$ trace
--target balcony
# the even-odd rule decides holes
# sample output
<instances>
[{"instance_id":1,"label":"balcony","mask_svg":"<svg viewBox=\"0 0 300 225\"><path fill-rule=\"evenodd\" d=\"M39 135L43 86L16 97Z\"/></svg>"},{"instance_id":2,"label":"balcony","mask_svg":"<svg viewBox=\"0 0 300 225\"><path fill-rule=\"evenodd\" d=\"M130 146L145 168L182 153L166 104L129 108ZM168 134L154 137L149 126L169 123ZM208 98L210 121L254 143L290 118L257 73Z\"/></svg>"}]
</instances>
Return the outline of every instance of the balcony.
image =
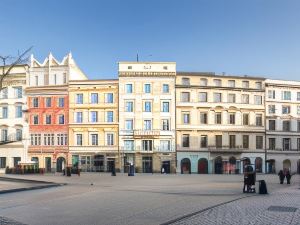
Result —
<instances>
[{"instance_id":1,"label":"balcony","mask_svg":"<svg viewBox=\"0 0 300 225\"><path fill-rule=\"evenodd\" d=\"M125 149L123 145L121 148L120 146L120 151L122 151L126 153L134 153L138 152L143 153L152 153L157 152L170 153L175 152L175 147L171 146L170 149L166 149L159 147L161 146L156 146L150 150L143 150L141 146L137 146L130 150L131 149Z\"/></svg>"},{"instance_id":2,"label":"balcony","mask_svg":"<svg viewBox=\"0 0 300 225\"><path fill-rule=\"evenodd\" d=\"M289 150L280 148L276 148L274 149L266 149L271 152L273 151L288 152L299 152L300 150L300 149L287 149Z\"/></svg>"},{"instance_id":3,"label":"balcony","mask_svg":"<svg viewBox=\"0 0 300 225\"><path fill-rule=\"evenodd\" d=\"M15 142L19 142L23 140L23 138L21 137L17 137L17 135L15 134L11 134L7 136L7 137L0 140L0 145L3 145Z\"/></svg>"}]
</instances>

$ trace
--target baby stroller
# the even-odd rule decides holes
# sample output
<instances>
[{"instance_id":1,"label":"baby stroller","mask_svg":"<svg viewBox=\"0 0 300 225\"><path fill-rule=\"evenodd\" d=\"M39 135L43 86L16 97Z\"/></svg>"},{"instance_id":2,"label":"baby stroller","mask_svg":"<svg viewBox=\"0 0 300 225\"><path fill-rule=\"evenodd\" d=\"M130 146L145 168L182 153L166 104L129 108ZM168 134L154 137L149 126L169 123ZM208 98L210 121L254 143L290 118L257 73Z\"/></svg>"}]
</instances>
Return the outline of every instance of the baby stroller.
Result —
<instances>
[{"instance_id":1,"label":"baby stroller","mask_svg":"<svg viewBox=\"0 0 300 225\"><path fill-rule=\"evenodd\" d=\"M254 170L252 165L246 165L244 169L244 182L243 193L256 193L255 187L256 175L255 170Z\"/></svg>"}]
</instances>

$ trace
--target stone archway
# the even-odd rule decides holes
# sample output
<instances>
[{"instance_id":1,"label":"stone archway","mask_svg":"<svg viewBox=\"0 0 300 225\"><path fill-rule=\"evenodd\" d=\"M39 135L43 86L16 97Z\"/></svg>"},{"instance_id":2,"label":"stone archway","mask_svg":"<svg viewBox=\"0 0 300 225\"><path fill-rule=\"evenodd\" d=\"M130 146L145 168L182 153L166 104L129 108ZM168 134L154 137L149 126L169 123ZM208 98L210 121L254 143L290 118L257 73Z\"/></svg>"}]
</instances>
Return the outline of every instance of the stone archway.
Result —
<instances>
[{"instance_id":1,"label":"stone archway","mask_svg":"<svg viewBox=\"0 0 300 225\"><path fill-rule=\"evenodd\" d=\"M190 159L186 158L185 158L181 160L181 174L191 174L191 164Z\"/></svg>"},{"instance_id":2,"label":"stone archway","mask_svg":"<svg viewBox=\"0 0 300 225\"><path fill-rule=\"evenodd\" d=\"M263 161L261 157L256 157L255 162L255 168L256 172L261 173L262 173L262 167Z\"/></svg>"},{"instance_id":3,"label":"stone archway","mask_svg":"<svg viewBox=\"0 0 300 225\"><path fill-rule=\"evenodd\" d=\"M64 168L65 170L65 162L66 162L64 157L58 157L57 159L56 168L57 173L58 172L62 172L63 170Z\"/></svg>"},{"instance_id":4,"label":"stone archway","mask_svg":"<svg viewBox=\"0 0 300 225\"><path fill-rule=\"evenodd\" d=\"M208 174L208 160L206 158L202 158L198 160L198 174Z\"/></svg>"},{"instance_id":5,"label":"stone archway","mask_svg":"<svg viewBox=\"0 0 300 225\"><path fill-rule=\"evenodd\" d=\"M223 157L219 156L215 158L214 162L215 170L215 174L222 174L223 172L223 165L222 158Z\"/></svg>"},{"instance_id":6,"label":"stone archway","mask_svg":"<svg viewBox=\"0 0 300 225\"><path fill-rule=\"evenodd\" d=\"M287 170L291 171L291 161L289 159L285 159L284 161L283 159L283 169L284 171Z\"/></svg>"}]
</instances>

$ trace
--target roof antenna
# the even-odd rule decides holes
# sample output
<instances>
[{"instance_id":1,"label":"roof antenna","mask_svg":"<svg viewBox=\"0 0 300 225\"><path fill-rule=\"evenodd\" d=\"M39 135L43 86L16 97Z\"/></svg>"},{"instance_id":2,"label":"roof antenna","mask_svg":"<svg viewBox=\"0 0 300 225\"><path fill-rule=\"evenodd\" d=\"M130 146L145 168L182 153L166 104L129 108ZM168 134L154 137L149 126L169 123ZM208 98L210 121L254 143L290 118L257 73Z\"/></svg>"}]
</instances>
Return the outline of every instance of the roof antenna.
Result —
<instances>
[{"instance_id":1,"label":"roof antenna","mask_svg":"<svg viewBox=\"0 0 300 225\"><path fill-rule=\"evenodd\" d=\"M139 57L138 52L136 57L138 57L136 59L138 63L139 61Z\"/></svg>"}]
</instances>

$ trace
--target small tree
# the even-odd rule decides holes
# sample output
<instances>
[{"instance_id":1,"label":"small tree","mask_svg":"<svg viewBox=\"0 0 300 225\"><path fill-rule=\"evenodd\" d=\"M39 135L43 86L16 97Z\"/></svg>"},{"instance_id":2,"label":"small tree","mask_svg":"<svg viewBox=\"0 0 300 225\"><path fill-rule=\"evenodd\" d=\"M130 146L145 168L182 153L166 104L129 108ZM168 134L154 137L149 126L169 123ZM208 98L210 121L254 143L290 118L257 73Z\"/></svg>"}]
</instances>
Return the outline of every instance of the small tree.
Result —
<instances>
[{"instance_id":1,"label":"small tree","mask_svg":"<svg viewBox=\"0 0 300 225\"><path fill-rule=\"evenodd\" d=\"M6 56L0 55L0 65L2 68L0 76L0 90L4 89L3 88L3 82L6 77L9 76L13 68L17 67L19 65L27 63L29 59L28 53L31 51L32 47L30 47L22 53L20 55L18 52L18 56L14 57L10 56Z\"/></svg>"}]
</instances>

